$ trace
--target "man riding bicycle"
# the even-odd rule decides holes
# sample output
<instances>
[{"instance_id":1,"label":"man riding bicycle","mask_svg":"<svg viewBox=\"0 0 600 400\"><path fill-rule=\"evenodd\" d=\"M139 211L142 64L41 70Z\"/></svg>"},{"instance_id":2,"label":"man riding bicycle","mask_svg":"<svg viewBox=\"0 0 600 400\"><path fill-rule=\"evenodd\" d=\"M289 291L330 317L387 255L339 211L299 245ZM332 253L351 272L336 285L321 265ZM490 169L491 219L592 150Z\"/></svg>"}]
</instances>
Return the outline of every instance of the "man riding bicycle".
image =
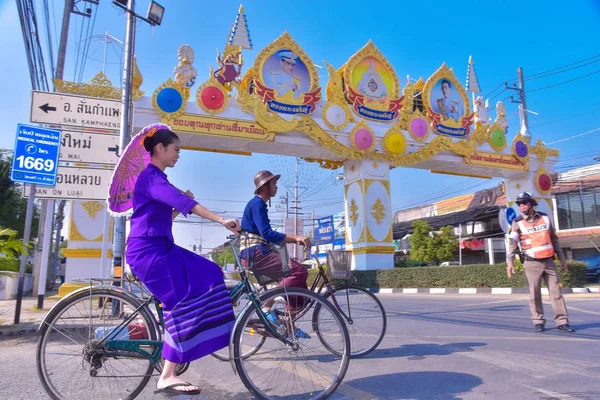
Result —
<instances>
[{"instance_id":1,"label":"man riding bicycle","mask_svg":"<svg viewBox=\"0 0 600 400\"><path fill-rule=\"evenodd\" d=\"M282 279L282 259L278 252L274 251L269 244L295 243L303 245L306 249L311 247L311 242L308 237L281 233L272 229L268 216L267 202L277 194L277 182L281 175L275 175L269 171L263 169L255 175L254 180L256 196L249 201L245 208L240 227L248 232L248 239L241 242L240 247L240 255L245 268L250 269L253 273L266 276L275 281L280 280L280 286L291 287L307 288L306 280L309 274L306 268L295 260L290 260L291 266L291 273L286 277ZM271 310L272 302L262 305L268 320L275 325L279 324L276 315ZM310 338L308 334L298 329L295 335L300 338ZM292 312L302 304L295 304L290 297L290 307ZM252 259L249 266L247 259Z\"/></svg>"}]
</instances>

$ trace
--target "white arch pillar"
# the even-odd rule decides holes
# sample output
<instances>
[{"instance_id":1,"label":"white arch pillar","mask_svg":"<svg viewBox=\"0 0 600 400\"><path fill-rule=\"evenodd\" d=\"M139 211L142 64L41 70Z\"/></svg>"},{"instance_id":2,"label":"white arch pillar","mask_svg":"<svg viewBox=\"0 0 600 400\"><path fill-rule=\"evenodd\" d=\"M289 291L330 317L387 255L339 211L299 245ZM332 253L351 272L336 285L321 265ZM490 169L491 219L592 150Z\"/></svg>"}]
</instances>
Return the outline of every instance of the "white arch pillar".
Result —
<instances>
[{"instance_id":1,"label":"white arch pillar","mask_svg":"<svg viewBox=\"0 0 600 400\"><path fill-rule=\"evenodd\" d=\"M391 205L389 173L389 163L367 159L346 161L344 165L345 187L346 233L346 250L352 250L352 269L363 270L386 269L393 268L393 253L395 249L392 238L392 227L393 213Z\"/></svg>"}]
</instances>

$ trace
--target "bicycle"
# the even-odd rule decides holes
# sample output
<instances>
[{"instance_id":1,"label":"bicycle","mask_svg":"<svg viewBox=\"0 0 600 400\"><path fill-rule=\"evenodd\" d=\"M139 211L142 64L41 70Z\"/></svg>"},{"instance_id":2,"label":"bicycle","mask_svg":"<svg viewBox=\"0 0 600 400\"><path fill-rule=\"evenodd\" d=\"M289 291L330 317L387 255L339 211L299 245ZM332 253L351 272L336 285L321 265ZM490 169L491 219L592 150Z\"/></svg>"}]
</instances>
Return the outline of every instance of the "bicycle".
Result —
<instances>
[{"instance_id":1,"label":"bicycle","mask_svg":"<svg viewBox=\"0 0 600 400\"><path fill-rule=\"evenodd\" d=\"M39 328L40 334L36 357L37 371L45 391L52 399L81 398L134 399L145 387L155 371L161 372L161 360L163 322L160 302L152 296L137 296L121 287L106 285L103 280L92 280L98 283L71 293L56 304L45 317ZM237 294L246 293L250 301L235 320L229 351L233 369L248 390L260 400L284 396L319 400L329 397L341 383L348 368L350 356L350 340L346 324L337 310L324 298L307 290L295 288L276 288L258 294L242 267ZM316 322L314 317L306 321L292 317L288 304L292 296L320 306ZM314 332L331 347L319 354L316 340L296 338L294 334L301 323L309 325L304 330ZM275 300L273 310L278 316L279 327L270 323L261 308L262 303ZM240 240L238 236L229 236L229 243L234 249ZM178 365L178 373L185 371L190 364ZM237 251L235 255L237 264L242 265ZM150 309L151 304L155 306L155 313Z\"/></svg>"},{"instance_id":2,"label":"bicycle","mask_svg":"<svg viewBox=\"0 0 600 400\"><path fill-rule=\"evenodd\" d=\"M365 356L378 347L385 335L387 327L387 319L385 310L380 300L372 293L356 284L356 279L351 276L349 269L336 267L333 257L329 257L327 272L323 267L317 256L319 252L319 244L315 242L316 250L313 256L319 271L309 290L320 295L331 301L346 322L351 340L351 358L357 358ZM244 302L239 290L240 282L230 292L234 309L240 309ZM223 350L211 354L216 358L223 361L229 361L229 353ZM260 349L262 343L258 342L255 347L248 350L242 357L250 357ZM299 318L310 309L314 303L306 303L297 312ZM267 289L265 285L259 285L259 288ZM331 283L330 278L335 280L335 285ZM322 342L324 346L328 346L327 342ZM313 315L318 315L318 308ZM334 254L328 251L328 256ZM363 334L367 336L363 340Z\"/></svg>"}]
</instances>

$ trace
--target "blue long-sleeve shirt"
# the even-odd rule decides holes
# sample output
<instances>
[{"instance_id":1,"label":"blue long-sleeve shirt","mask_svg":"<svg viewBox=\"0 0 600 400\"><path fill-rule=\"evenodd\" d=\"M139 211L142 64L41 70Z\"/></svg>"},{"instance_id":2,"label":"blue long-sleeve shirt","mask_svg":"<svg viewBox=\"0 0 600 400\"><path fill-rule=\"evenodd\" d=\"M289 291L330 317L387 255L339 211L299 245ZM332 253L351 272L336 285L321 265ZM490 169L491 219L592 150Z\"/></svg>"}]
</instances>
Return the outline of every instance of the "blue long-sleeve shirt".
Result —
<instances>
[{"instance_id":1,"label":"blue long-sleeve shirt","mask_svg":"<svg viewBox=\"0 0 600 400\"><path fill-rule=\"evenodd\" d=\"M241 227L248 232L260 235L265 240L270 243L278 244L284 241L286 235L284 233L278 232L272 229L268 215L267 204L258 196L256 196L248 202L244 211L241 223ZM260 245L261 251L265 254L272 250L268 246ZM241 255L245 257L245 249Z\"/></svg>"}]
</instances>

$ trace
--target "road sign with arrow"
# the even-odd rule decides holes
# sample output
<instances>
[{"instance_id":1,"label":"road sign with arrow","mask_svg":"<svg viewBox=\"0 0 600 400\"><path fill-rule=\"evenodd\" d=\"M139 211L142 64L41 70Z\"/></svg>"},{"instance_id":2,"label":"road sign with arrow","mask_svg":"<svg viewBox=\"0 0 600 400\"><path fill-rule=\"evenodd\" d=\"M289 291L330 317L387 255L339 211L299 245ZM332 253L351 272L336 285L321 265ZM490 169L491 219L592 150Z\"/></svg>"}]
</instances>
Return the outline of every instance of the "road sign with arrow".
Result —
<instances>
[{"instance_id":1,"label":"road sign with arrow","mask_svg":"<svg viewBox=\"0 0 600 400\"><path fill-rule=\"evenodd\" d=\"M118 160L119 140L119 136L115 134L66 131L62 131L62 136L60 154L60 161L76 163L86 163L115 165Z\"/></svg>"},{"instance_id":2,"label":"road sign with arrow","mask_svg":"<svg viewBox=\"0 0 600 400\"><path fill-rule=\"evenodd\" d=\"M32 91L32 103L30 113L30 121L38 123L67 126L68 127L91 128L110 131L117 131L120 129L121 107L120 101L58 93Z\"/></svg>"}]
</instances>

